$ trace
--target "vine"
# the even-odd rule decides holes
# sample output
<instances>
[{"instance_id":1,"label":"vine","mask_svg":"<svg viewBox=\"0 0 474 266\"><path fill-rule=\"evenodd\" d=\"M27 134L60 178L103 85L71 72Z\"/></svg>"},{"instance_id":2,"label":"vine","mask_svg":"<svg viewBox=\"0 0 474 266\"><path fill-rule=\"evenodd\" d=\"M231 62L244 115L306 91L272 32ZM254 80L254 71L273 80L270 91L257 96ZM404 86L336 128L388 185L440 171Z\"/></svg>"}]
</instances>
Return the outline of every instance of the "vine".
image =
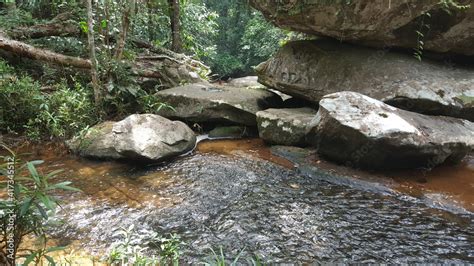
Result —
<instances>
[{"instance_id":1,"label":"vine","mask_svg":"<svg viewBox=\"0 0 474 266\"><path fill-rule=\"evenodd\" d=\"M417 41L416 46L414 49L414 57L420 61L422 60L422 58L424 47L424 40L425 36L431 28L429 24L425 20L431 18L431 13L425 11L422 16L418 30L416 30L417 37ZM472 6L469 4L465 5L461 4L454 0L441 0L437 3L442 9L450 15L452 15L452 11L464 11L470 8Z\"/></svg>"}]
</instances>

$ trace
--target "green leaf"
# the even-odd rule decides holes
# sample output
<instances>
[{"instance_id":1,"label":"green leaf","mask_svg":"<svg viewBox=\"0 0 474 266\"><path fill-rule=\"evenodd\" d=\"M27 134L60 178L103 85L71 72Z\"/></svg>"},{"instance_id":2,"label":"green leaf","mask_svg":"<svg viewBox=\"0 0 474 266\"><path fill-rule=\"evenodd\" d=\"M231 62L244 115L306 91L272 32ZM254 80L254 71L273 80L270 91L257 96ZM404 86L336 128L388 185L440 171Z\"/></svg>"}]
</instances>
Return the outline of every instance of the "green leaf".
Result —
<instances>
[{"instance_id":1,"label":"green leaf","mask_svg":"<svg viewBox=\"0 0 474 266\"><path fill-rule=\"evenodd\" d=\"M53 258L47 255L44 255L44 257L48 260L49 264L50 265L51 265L55 266L56 264Z\"/></svg>"},{"instance_id":2,"label":"green leaf","mask_svg":"<svg viewBox=\"0 0 474 266\"><path fill-rule=\"evenodd\" d=\"M51 186L47 188L47 190L60 189L70 191L83 192L79 189L74 187L68 186L73 182L67 181L59 183L58 183Z\"/></svg>"},{"instance_id":3,"label":"green leaf","mask_svg":"<svg viewBox=\"0 0 474 266\"><path fill-rule=\"evenodd\" d=\"M52 201L50 197L42 194L39 194L38 197L45 206L47 208L50 210L54 210L54 201Z\"/></svg>"},{"instance_id":4,"label":"green leaf","mask_svg":"<svg viewBox=\"0 0 474 266\"><path fill-rule=\"evenodd\" d=\"M63 169L57 169L59 170L55 170L46 175L47 178L50 178L55 176L60 173L64 171Z\"/></svg>"},{"instance_id":5,"label":"green leaf","mask_svg":"<svg viewBox=\"0 0 474 266\"><path fill-rule=\"evenodd\" d=\"M56 247L51 247L47 249L46 248L46 253L57 251L61 251L65 249L67 247L61 246L54 246Z\"/></svg>"},{"instance_id":6,"label":"green leaf","mask_svg":"<svg viewBox=\"0 0 474 266\"><path fill-rule=\"evenodd\" d=\"M27 257L26 258L26 259L23 264L23 266L27 266L35 259L36 255L36 253L32 253Z\"/></svg>"},{"instance_id":7,"label":"green leaf","mask_svg":"<svg viewBox=\"0 0 474 266\"><path fill-rule=\"evenodd\" d=\"M38 203L34 203L37 208L44 219L48 219L48 216L46 212L43 207L41 207Z\"/></svg>"},{"instance_id":8,"label":"green leaf","mask_svg":"<svg viewBox=\"0 0 474 266\"><path fill-rule=\"evenodd\" d=\"M81 29L84 33L88 33L88 31L89 31L87 22L83 21L79 22L79 24Z\"/></svg>"},{"instance_id":9,"label":"green leaf","mask_svg":"<svg viewBox=\"0 0 474 266\"><path fill-rule=\"evenodd\" d=\"M30 207L32 202L32 198L27 198L23 203L20 209L20 217L24 215L28 210Z\"/></svg>"},{"instance_id":10,"label":"green leaf","mask_svg":"<svg viewBox=\"0 0 474 266\"><path fill-rule=\"evenodd\" d=\"M31 175L35 181L35 182L37 185L41 183L40 180L39 175L33 163L29 162L27 162L27 166L29 171Z\"/></svg>"}]
</instances>

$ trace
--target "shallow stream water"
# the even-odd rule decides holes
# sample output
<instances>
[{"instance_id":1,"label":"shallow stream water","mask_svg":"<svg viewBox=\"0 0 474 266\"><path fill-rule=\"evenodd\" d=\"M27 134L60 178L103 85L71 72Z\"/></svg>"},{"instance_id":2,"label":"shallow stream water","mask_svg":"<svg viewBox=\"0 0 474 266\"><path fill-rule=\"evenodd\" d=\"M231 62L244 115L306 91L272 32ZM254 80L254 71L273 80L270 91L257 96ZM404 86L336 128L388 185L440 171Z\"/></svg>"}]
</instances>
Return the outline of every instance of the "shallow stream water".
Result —
<instances>
[{"instance_id":1,"label":"shallow stream water","mask_svg":"<svg viewBox=\"0 0 474 266\"><path fill-rule=\"evenodd\" d=\"M295 170L290 162L275 156L258 140L202 142L196 151L168 163L141 168L116 162L96 162L78 158L74 156L45 151L35 155L47 160L48 166L43 171L61 168L67 170L59 179L70 180L84 193L60 193L63 203L58 215L58 224L50 234L62 245L72 244L92 255L102 256L117 238L115 234L120 227L127 227L132 224L144 238L153 231L163 235L177 232L185 243L182 262L201 262L210 254L210 248L222 248L229 257L235 256L242 250L242 257L257 256L266 262L334 262L391 263L424 262L453 263L474 263L474 233L473 214L469 212L456 213L435 208L416 198L402 193L391 193L347 185L321 178L314 174L304 174ZM465 191L473 192L473 171L466 170L471 188Z\"/></svg>"}]
</instances>

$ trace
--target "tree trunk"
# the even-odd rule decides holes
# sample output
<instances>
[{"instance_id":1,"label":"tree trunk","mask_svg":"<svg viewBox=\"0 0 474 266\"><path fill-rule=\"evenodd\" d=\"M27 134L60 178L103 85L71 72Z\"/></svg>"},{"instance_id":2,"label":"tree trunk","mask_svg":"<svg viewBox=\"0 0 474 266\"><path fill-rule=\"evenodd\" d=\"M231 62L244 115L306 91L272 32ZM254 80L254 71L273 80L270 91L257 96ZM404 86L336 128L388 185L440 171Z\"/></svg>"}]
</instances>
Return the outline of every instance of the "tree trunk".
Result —
<instances>
[{"instance_id":1,"label":"tree trunk","mask_svg":"<svg viewBox=\"0 0 474 266\"><path fill-rule=\"evenodd\" d=\"M125 48L126 41L130 24L130 17L135 7L135 0L128 0L122 16L122 28L115 52L115 58L119 60L122 58L124 48Z\"/></svg>"},{"instance_id":2,"label":"tree trunk","mask_svg":"<svg viewBox=\"0 0 474 266\"><path fill-rule=\"evenodd\" d=\"M181 29L180 28L180 9L179 0L168 0L169 8L170 20L171 24L172 50L173 51L178 53L182 51Z\"/></svg>"},{"instance_id":3,"label":"tree trunk","mask_svg":"<svg viewBox=\"0 0 474 266\"><path fill-rule=\"evenodd\" d=\"M100 88L98 80L97 69L97 62L95 52L94 34L93 21L92 4L91 0L87 0L87 6L88 28L88 32L87 30L89 48L89 52L91 64L91 79L94 92L94 98L96 106L100 106L101 98Z\"/></svg>"},{"instance_id":4,"label":"tree trunk","mask_svg":"<svg viewBox=\"0 0 474 266\"><path fill-rule=\"evenodd\" d=\"M56 64L64 66L72 66L78 68L91 69L91 61L86 59L59 54L48 50L43 49L39 49L25 43L9 39L0 33L0 49L10 52L19 56L25 57L37 60L45 61Z\"/></svg>"}]
</instances>

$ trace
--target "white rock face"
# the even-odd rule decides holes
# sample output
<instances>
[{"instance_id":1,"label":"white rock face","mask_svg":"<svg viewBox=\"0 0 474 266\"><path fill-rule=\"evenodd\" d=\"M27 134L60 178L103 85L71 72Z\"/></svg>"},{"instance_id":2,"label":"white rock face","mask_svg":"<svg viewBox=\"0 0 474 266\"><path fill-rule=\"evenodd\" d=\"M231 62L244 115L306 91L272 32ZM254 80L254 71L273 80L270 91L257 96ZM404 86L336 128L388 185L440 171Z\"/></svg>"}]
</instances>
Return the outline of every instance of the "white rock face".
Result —
<instances>
[{"instance_id":1,"label":"white rock face","mask_svg":"<svg viewBox=\"0 0 474 266\"><path fill-rule=\"evenodd\" d=\"M82 138L78 139L74 139L68 142L69 148L80 156L103 159L130 159L136 161L161 161L187 152L193 149L196 144L196 138L194 132L184 123L177 121L171 121L158 115L148 114L136 114L130 116L119 122L105 122L91 128L87 134Z\"/></svg>"},{"instance_id":2,"label":"white rock face","mask_svg":"<svg viewBox=\"0 0 474 266\"><path fill-rule=\"evenodd\" d=\"M416 167L431 168L444 162L458 162L474 148L474 123L466 120L439 116L427 116L398 109L364 95L354 92L338 92L324 97L320 102L320 108L316 117L311 123L311 128L308 134L308 141L318 148L318 152L328 158L347 165L378 169L383 168L411 168Z\"/></svg>"},{"instance_id":3,"label":"white rock face","mask_svg":"<svg viewBox=\"0 0 474 266\"><path fill-rule=\"evenodd\" d=\"M275 144L293 146L305 146L305 136L309 125L317 111L310 108L288 108L286 109L268 109L263 111L257 112L257 124L260 138L271 144Z\"/></svg>"}]
</instances>

